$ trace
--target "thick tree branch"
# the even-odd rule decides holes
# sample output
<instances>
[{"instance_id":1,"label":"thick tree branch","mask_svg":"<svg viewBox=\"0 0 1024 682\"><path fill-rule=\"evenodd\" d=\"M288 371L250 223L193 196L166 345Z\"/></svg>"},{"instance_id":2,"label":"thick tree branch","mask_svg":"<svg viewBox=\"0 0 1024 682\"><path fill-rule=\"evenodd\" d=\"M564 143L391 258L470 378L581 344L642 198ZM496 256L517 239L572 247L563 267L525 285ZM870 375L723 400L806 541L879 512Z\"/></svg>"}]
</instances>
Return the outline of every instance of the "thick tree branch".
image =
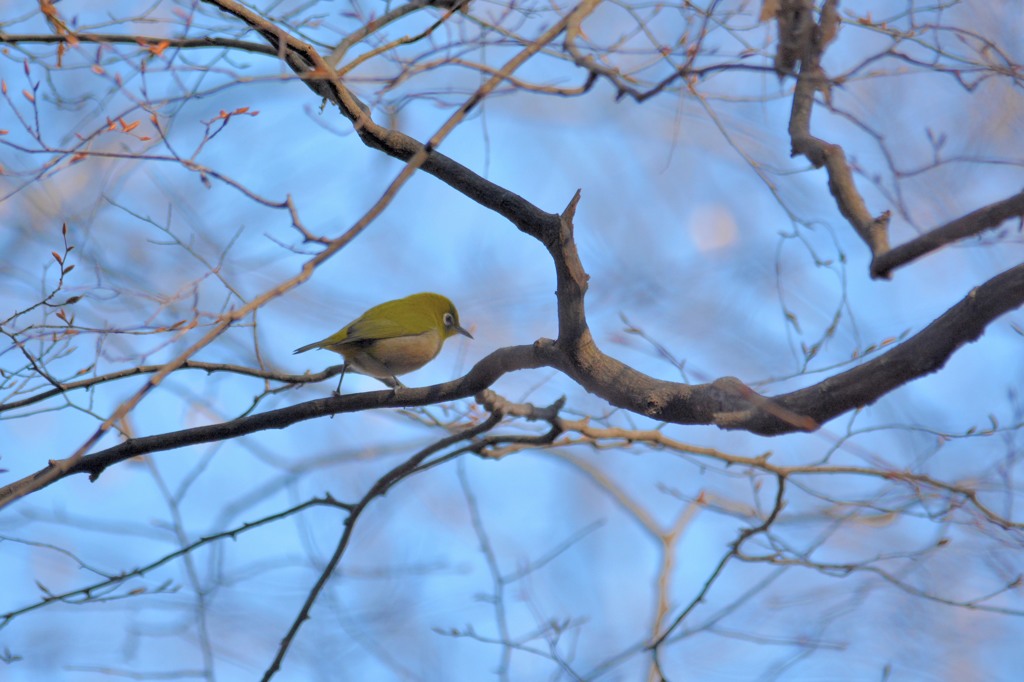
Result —
<instances>
[{"instance_id":1,"label":"thick tree branch","mask_svg":"<svg viewBox=\"0 0 1024 682\"><path fill-rule=\"evenodd\" d=\"M654 379L602 353L587 332L566 350L559 342L543 339L530 346L517 346L499 349L481 360L463 378L429 387L379 391L319 399L226 422L131 440L99 452L81 457L54 477L53 465L0 489L0 505L39 487L39 478L50 477L45 485L70 475L85 473L94 479L111 465L139 455L244 436L267 429L284 428L298 422L330 415L381 408L420 406L469 397L487 388L507 372L548 366L564 372L589 391L617 406L658 420L680 424L715 424L721 428L770 435L813 429L836 416L870 404L901 385L940 369L958 348L980 337L989 323L1009 311L1024 305L1024 265L1019 265L978 287L919 333L871 361L807 388L771 398L760 396L733 377L722 378L710 384L693 386Z\"/></svg>"},{"instance_id":2,"label":"thick tree branch","mask_svg":"<svg viewBox=\"0 0 1024 682\"><path fill-rule=\"evenodd\" d=\"M894 389L913 380L939 370L959 348L978 339L993 320L1024 305L1024 263L998 275L970 291L967 296L922 330L891 350L855 368L832 377L812 386L775 398L779 404L799 414L807 414L821 423L852 409L871 404ZM762 414L737 414L739 427L767 435L787 431L786 426ZM728 420L720 424L724 428L734 428Z\"/></svg>"},{"instance_id":3,"label":"thick tree branch","mask_svg":"<svg viewBox=\"0 0 1024 682\"><path fill-rule=\"evenodd\" d=\"M336 72L312 46L282 31L269 21L234 0L203 0L237 17L269 40L277 52L314 92L338 106L341 113L353 123L355 130L364 144L405 162L418 154L427 152L427 157L420 168L472 200L506 218L522 231L546 243L555 242L560 227L560 216L543 211L520 196L478 175L468 168L439 152L430 143L426 145L399 131L382 126L373 121L366 106L355 97L336 76ZM536 51L560 33L574 12L590 12L596 4L595 0L588 0L567 15L533 44ZM467 111L487 93L479 92ZM501 81L498 76L495 86Z\"/></svg>"},{"instance_id":4,"label":"thick tree branch","mask_svg":"<svg viewBox=\"0 0 1024 682\"><path fill-rule=\"evenodd\" d=\"M817 168L825 167L829 178L829 188L842 215L847 219L872 252L870 273L873 278L888 279L893 270L945 245L994 227L1011 217L1024 215L1024 192L972 212L894 249L889 245L889 210L877 216L871 216L853 178L853 173L842 147L816 137L809 131L815 95L819 91L829 98L828 79L820 63L825 49L837 33L839 22L837 11L838 0L826 0L822 7L819 21L814 23L814 3L810 0L782 0L777 11L779 34L776 62L780 75L791 73L799 61L789 128L793 155L803 155Z\"/></svg>"},{"instance_id":5,"label":"thick tree branch","mask_svg":"<svg viewBox=\"0 0 1024 682\"><path fill-rule=\"evenodd\" d=\"M136 455L236 437L321 416L384 407L408 407L467 397L487 388L505 372L547 366L558 369L611 404L662 421L684 424L714 424L725 429L742 429L765 436L810 429L845 412L867 405L899 386L942 367L956 349L978 338L991 321L1024 303L1024 266L1016 267L981 286L915 336L873 360L808 388L772 398L760 396L737 379L726 377L705 385L689 385L658 380L639 372L601 352L588 329L584 305L588 277L579 258L573 234L573 216L580 197L578 191L562 215L547 214L515 194L489 182L454 161L400 133L377 126L337 80L319 78L306 80L315 90L329 92L355 124L366 143L401 159L416 154L428 156L423 166L451 186L508 218L522 230L541 241L552 256L557 278L559 340L540 339L535 345L504 348L483 359L462 379L432 387L376 392L317 400L223 423L138 439L74 460L61 460L26 478L0 489L0 505L68 475L87 472L94 478L110 465ZM238 15L267 37L296 69L308 65L318 73L332 73L316 52L231 0L208 0ZM991 215L971 218L976 223L995 219ZM547 33L548 40L558 33L558 26ZM1013 203L996 211L1016 210Z\"/></svg>"},{"instance_id":6,"label":"thick tree branch","mask_svg":"<svg viewBox=\"0 0 1024 682\"><path fill-rule=\"evenodd\" d=\"M974 289L962 300L922 330L887 352L855 368L803 389L768 399L757 396L753 400L743 395L743 384L728 377L706 386L687 387L665 382L648 383L647 378L622 365L618 370L606 371L608 377L631 389L614 396L603 396L615 405L646 413L656 419L679 423L713 423L724 429L740 429L763 435L775 435L799 430L803 425L787 415L797 415L820 424L851 410L871 404L896 388L940 369L960 347L979 338L989 323L1004 314L1024 305L1024 265L1019 265ZM747 405L733 412L732 406ZM628 399L616 403L613 397Z\"/></svg>"},{"instance_id":7,"label":"thick tree branch","mask_svg":"<svg viewBox=\"0 0 1024 682\"><path fill-rule=\"evenodd\" d=\"M874 258L889 250L888 224L890 215L888 211L876 217L871 216L853 178L853 173L842 147L814 136L810 129L815 94L820 90L828 97L828 79L820 63L825 47L833 40L838 30L839 20L837 12L838 0L826 0L822 8L820 20L815 25L812 1L808 0L782 0L779 19L785 16L787 20L780 23L779 56L776 62L791 68L798 53L800 61L789 126L793 155L803 155L817 168L825 167L829 178L829 188L842 215L847 219L870 249ZM784 27L788 33L781 36Z\"/></svg>"},{"instance_id":8,"label":"thick tree branch","mask_svg":"<svg viewBox=\"0 0 1024 682\"><path fill-rule=\"evenodd\" d=\"M571 217L578 195L563 215L560 248L549 248L557 266L560 337L544 360L568 375L589 391L616 406L666 422L682 424L714 424L724 429L739 429L762 435L775 435L800 430L815 430L819 425L843 413L870 404L897 387L941 368L958 348L977 339L994 319L1024 304L1024 264L996 276L973 291L920 332L876 359L804 389L771 398L761 396L737 379L727 376L710 384L693 386L654 379L602 353L587 329L582 301L587 279L572 238Z\"/></svg>"},{"instance_id":9,"label":"thick tree branch","mask_svg":"<svg viewBox=\"0 0 1024 682\"><path fill-rule=\"evenodd\" d=\"M380 213L403 183L430 158L431 150L444 139L471 108L501 83L505 74L509 74L562 32L570 18L583 7L593 10L597 0L585 0L582 4L548 29L534 42L526 46L508 62L499 74L489 78L425 145L421 145L408 157L406 166L382 197L356 224L306 263L298 275L246 303L243 307L222 315L205 336L153 375L146 384L114 411L79 448L72 456L61 460L52 460L47 468L0 491L0 508L19 497L46 486L76 470L80 460L110 428L141 401L147 393L197 351L209 343L235 322L272 299L297 286L311 276L316 267L340 250ZM365 108L341 83L334 71L310 45L295 38L234 0L205 0L223 10L240 18L268 40L283 60L317 92L337 103L361 131L364 123L373 124Z\"/></svg>"},{"instance_id":10,"label":"thick tree branch","mask_svg":"<svg viewBox=\"0 0 1024 682\"><path fill-rule=\"evenodd\" d=\"M889 278L892 270L907 264L924 255L952 243L998 226L1009 218L1024 216L1024 191L1002 200L988 205L971 212L899 246L875 256L871 264L871 275L876 278Z\"/></svg>"},{"instance_id":11,"label":"thick tree branch","mask_svg":"<svg viewBox=\"0 0 1024 682\"><path fill-rule=\"evenodd\" d=\"M428 387L377 391L324 398L240 418L230 421L145 437L129 439L115 446L71 460L51 461L48 466L29 476L0 488L0 506L71 475L88 474L93 481L108 467L136 456L236 438L270 429L281 429L302 421L332 415L389 407L414 407L469 397L488 387L506 372L544 366L550 353L545 353L543 343L532 346L516 346L498 350L481 360L461 379Z\"/></svg>"}]
</instances>

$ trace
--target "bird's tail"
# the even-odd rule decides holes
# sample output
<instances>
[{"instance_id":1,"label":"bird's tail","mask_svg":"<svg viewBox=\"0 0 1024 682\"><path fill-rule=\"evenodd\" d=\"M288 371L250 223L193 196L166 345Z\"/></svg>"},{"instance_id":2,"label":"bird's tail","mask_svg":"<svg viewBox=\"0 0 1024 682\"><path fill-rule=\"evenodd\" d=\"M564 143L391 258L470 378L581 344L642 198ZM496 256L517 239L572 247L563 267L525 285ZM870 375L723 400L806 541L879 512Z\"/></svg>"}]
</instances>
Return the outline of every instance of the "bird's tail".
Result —
<instances>
[{"instance_id":1,"label":"bird's tail","mask_svg":"<svg viewBox=\"0 0 1024 682\"><path fill-rule=\"evenodd\" d=\"M305 352L310 350L316 348L320 347L320 342L314 342L316 343L309 344L296 349L293 352L293 354L297 354Z\"/></svg>"}]
</instances>

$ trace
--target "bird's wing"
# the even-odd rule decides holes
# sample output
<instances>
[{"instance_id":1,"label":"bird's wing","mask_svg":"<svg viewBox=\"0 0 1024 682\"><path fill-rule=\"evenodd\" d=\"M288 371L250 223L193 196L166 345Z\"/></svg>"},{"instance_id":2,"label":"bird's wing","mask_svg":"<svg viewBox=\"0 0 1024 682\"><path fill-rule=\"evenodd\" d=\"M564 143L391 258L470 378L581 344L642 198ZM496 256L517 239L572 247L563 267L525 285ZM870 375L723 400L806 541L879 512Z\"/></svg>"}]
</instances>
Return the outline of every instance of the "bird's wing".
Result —
<instances>
[{"instance_id":1,"label":"bird's wing","mask_svg":"<svg viewBox=\"0 0 1024 682\"><path fill-rule=\"evenodd\" d=\"M408 333L410 328L429 330L436 324L429 312L417 309L411 310L405 309L401 311L402 323L395 321L395 307L407 303L403 300L389 302L376 306L334 334L319 341L300 348L293 352L298 353L315 348L328 348L367 341L417 335Z\"/></svg>"},{"instance_id":2,"label":"bird's wing","mask_svg":"<svg viewBox=\"0 0 1024 682\"><path fill-rule=\"evenodd\" d=\"M362 341L394 338L404 336L410 336L408 322L401 323L385 318L368 319L360 318L350 324L343 330L344 336L340 332L334 336L342 336L337 339L333 343L356 343Z\"/></svg>"}]
</instances>

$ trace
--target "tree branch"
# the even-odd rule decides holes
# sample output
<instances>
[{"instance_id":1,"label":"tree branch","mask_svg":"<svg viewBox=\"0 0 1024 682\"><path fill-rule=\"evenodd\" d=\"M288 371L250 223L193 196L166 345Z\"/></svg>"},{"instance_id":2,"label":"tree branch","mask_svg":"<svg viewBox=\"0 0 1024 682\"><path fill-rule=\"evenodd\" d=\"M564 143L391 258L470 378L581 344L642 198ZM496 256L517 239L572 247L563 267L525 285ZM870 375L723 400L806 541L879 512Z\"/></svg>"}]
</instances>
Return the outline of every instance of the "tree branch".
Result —
<instances>
[{"instance_id":1,"label":"tree branch","mask_svg":"<svg viewBox=\"0 0 1024 682\"><path fill-rule=\"evenodd\" d=\"M71 475L88 474L93 481L108 467L136 456L236 438L269 429L282 429L299 422L331 415L389 407L414 407L469 397L488 387L499 377L509 371L545 366L538 351L539 345L504 348L494 352L479 362L461 379L428 387L378 391L323 398L220 423L127 440L113 447L80 457L73 461L52 459L48 466L31 475L0 488L0 506Z\"/></svg>"},{"instance_id":2,"label":"tree branch","mask_svg":"<svg viewBox=\"0 0 1024 682\"><path fill-rule=\"evenodd\" d=\"M777 435L798 430L815 430L819 425L848 411L869 405L895 388L942 368L956 350L981 336L988 324L1003 314L1024 305L1024 264L1014 267L969 292L967 296L917 334L875 359L804 389L771 398L761 396L734 377L725 377L704 385L689 385L654 379L602 353L584 325L582 303L571 299L583 296L585 277L574 248L557 253L556 259L576 260L574 266L555 267L561 275L579 268L580 285L573 293L559 281L559 320L569 320L578 332L565 336L545 347L544 362L567 374L587 390L618 407L662 421L683 424L713 424L727 430L744 430L761 435Z\"/></svg>"},{"instance_id":3,"label":"tree branch","mask_svg":"<svg viewBox=\"0 0 1024 682\"><path fill-rule=\"evenodd\" d=\"M871 264L871 276L877 278L889 278L893 269L903 266L928 253L939 249L949 244L998 226L1009 218L1024 216L1024 191L1015 195L972 211L910 241L875 256Z\"/></svg>"},{"instance_id":4,"label":"tree branch","mask_svg":"<svg viewBox=\"0 0 1024 682\"><path fill-rule=\"evenodd\" d=\"M822 8L819 22L814 24L813 3L809 0L783 0L779 17L786 16L788 20L779 24L781 34L785 25L788 35L780 35L777 63L791 68L795 58L795 51L799 49L800 66L794 93L789 128L793 155L804 155L816 169L825 166L829 179L829 188L841 213L851 224L875 257L889 250L888 225L890 214L888 210L875 218L871 216L853 178L853 174L842 147L814 136L809 129L815 94L820 90L828 97L828 79L820 63L825 47L835 38L839 23L837 11L838 0L826 0Z\"/></svg>"},{"instance_id":5,"label":"tree branch","mask_svg":"<svg viewBox=\"0 0 1024 682\"><path fill-rule=\"evenodd\" d=\"M548 366L564 372L587 390L616 406L666 422L681 424L709 424L767 435L814 429L829 419L871 403L902 384L939 369L959 347L978 338L992 320L1024 303L1024 266L1018 266L979 287L918 334L870 362L804 389L772 398L759 395L736 378L726 377L701 386L656 380L602 353L588 330L584 302L588 279L575 246L573 218L580 196L578 191L561 215L546 213L517 195L486 180L451 159L401 133L377 125L337 78L328 78L333 71L314 50L232 0L206 0L239 17L274 43L276 52L302 74L314 91L328 93L354 123L364 142L400 159L426 155L422 168L474 200L508 218L521 230L542 242L552 256L556 272L559 325L558 341L541 339L533 345L499 349L479 362L464 378L432 387L375 392L322 399L212 425L130 440L97 453L59 461L0 490L0 506L66 476L87 472L93 479L112 464L137 455L237 437L270 428L284 428L296 422L327 415L385 407L408 407L464 398L485 389L506 372ZM809 124L809 105L813 91L794 98L794 119ZM812 141L807 154L832 153ZM984 217L971 216L974 223L994 219L1003 206ZM164 373L180 367L185 355L163 368ZM549 42L561 29L556 24L545 33ZM329 248L315 259L318 263L329 255ZM593 6L590 2L577 9L583 13ZM812 72L815 62L803 64ZM808 87L809 77L797 89ZM529 47L519 55L525 60Z\"/></svg>"},{"instance_id":6,"label":"tree branch","mask_svg":"<svg viewBox=\"0 0 1024 682\"><path fill-rule=\"evenodd\" d=\"M1024 263L998 275L972 290L960 301L922 330L884 354L855 368L832 377L812 386L775 398L776 402L799 414L806 414L823 423L851 409L871 404L895 388L941 369L958 348L978 339L993 320L1008 312L1024 305ZM742 428L765 435L787 432L786 426L764 414L736 414L736 422L728 419L718 424L724 428Z\"/></svg>"},{"instance_id":7,"label":"tree branch","mask_svg":"<svg viewBox=\"0 0 1024 682\"><path fill-rule=\"evenodd\" d=\"M734 377L724 377L710 384L688 385L654 379L600 352L587 330L576 343L563 347L560 341L541 339L531 346L516 346L499 349L482 359L461 379L428 387L387 390L323 398L222 423L129 440L108 449L83 457L55 472L56 463L0 489L0 506L70 475L88 473L94 481L107 467L135 456L239 437L271 428L284 428L301 421L337 414L389 407L413 407L466 398L486 389L507 372L546 366L557 369L611 404L660 421L682 424L713 424L727 430L742 430L768 436L813 429L838 415L871 404L895 388L940 369L958 348L980 337L990 321L1024 304L1024 263L972 290L966 297L917 334L873 360L807 388L771 398L759 395Z\"/></svg>"},{"instance_id":8,"label":"tree branch","mask_svg":"<svg viewBox=\"0 0 1024 682\"><path fill-rule=\"evenodd\" d=\"M485 420L475 425L449 435L421 450L404 462L392 469L374 483L367 492L357 503L350 505L350 512L331 558L324 567L282 640L272 661L264 672L262 681L267 682L277 673L302 624L310 618L310 611L322 590L337 568L347 548L356 523L362 513L373 500L384 495L396 484L416 472L421 464L431 455L463 441L470 441L477 436L490 430L502 420L503 413L495 411Z\"/></svg>"},{"instance_id":9,"label":"tree branch","mask_svg":"<svg viewBox=\"0 0 1024 682\"><path fill-rule=\"evenodd\" d=\"M194 38L172 38L136 35L85 33L71 33L60 35L51 33L29 34L11 34L0 31L0 43L10 44L29 43L47 44L52 43L68 43L72 41L100 44L130 44L163 50L168 47L179 48L226 48L273 56L277 56L277 50L265 44L235 39L206 36Z\"/></svg>"},{"instance_id":10,"label":"tree branch","mask_svg":"<svg viewBox=\"0 0 1024 682\"><path fill-rule=\"evenodd\" d=\"M25 398L0 404L0 413L11 410L29 406L76 389L91 388L101 384L129 377L155 373L163 369L164 365L139 365L79 380L67 382L54 382L58 386L31 395ZM224 372L267 380L301 384L318 382L337 375L339 368L328 368L320 372L297 375L290 373L222 363L214 363L192 360L187 360L179 365L178 370L191 369L198 369L210 374Z\"/></svg>"},{"instance_id":11,"label":"tree branch","mask_svg":"<svg viewBox=\"0 0 1024 682\"><path fill-rule=\"evenodd\" d=\"M381 126L373 121L366 106L353 95L336 76L336 72L312 46L282 31L273 24L234 0L203 0L237 17L272 42L277 52L316 94L334 103L343 115L352 122L355 131L366 146L403 161L409 161L413 156L427 152L427 157L420 168L482 206L506 218L520 230L546 244L554 242L560 228L559 216L543 211L522 197L482 177L463 165L437 151L432 144L424 144L400 131ZM592 11L596 0L589 0L566 15L533 44L531 54L558 35L575 12ZM474 104L485 94L478 91ZM496 86L501 80L500 74L494 78Z\"/></svg>"}]
</instances>

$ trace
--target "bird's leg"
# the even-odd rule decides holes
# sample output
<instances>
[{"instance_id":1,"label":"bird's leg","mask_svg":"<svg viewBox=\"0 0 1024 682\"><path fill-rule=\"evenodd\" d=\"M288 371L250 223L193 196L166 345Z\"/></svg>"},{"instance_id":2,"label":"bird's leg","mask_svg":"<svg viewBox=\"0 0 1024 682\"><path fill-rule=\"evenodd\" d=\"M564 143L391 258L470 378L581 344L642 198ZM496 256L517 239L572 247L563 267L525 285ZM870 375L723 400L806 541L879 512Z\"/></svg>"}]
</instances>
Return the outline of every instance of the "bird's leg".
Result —
<instances>
[{"instance_id":1,"label":"bird's leg","mask_svg":"<svg viewBox=\"0 0 1024 682\"><path fill-rule=\"evenodd\" d=\"M391 381L393 382L392 391L392 398L398 398L399 391L406 388L404 384L396 376L392 376Z\"/></svg>"},{"instance_id":2,"label":"bird's leg","mask_svg":"<svg viewBox=\"0 0 1024 682\"><path fill-rule=\"evenodd\" d=\"M390 388L392 389L393 396L396 396L399 390L407 387L395 376L393 375L389 377L378 377L380 381Z\"/></svg>"},{"instance_id":3,"label":"bird's leg","mask_svg":"<svg viewBox=\"0 0 1024 682\"><path fill-rule=\"evenodd\" d=\"M339 379L338 385L334 393L336 395L341 395L340 392L341 385L347 369L347 361L342 364L342 370Z\"/></svg>"}]
</instances>

